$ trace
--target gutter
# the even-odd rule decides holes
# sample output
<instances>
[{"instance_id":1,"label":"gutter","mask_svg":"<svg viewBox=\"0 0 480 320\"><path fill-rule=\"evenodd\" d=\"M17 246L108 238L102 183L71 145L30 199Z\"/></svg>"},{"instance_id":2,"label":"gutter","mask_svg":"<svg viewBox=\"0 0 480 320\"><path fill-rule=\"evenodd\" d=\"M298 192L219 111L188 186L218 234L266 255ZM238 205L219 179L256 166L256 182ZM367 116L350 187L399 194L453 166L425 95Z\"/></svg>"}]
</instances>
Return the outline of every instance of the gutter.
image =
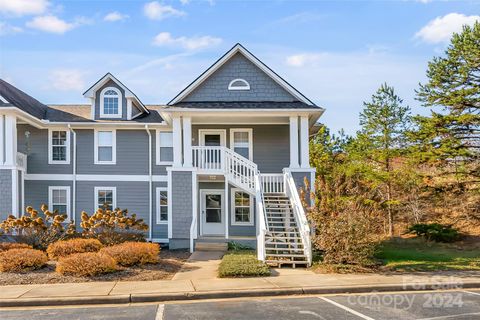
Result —
<instances>
[{"instance_id":1,"label":"gutter","mask_svg":"<svg viewBox=\"0 0 480 320\"><path fill-rule=\"evenodd\" d=\"M153 237L153 233L152 226L153 221L152 214L153 214L152 209L152 139L148 124L146 126L145 124L145 129L148 135L149 139L149 240L151 241Z\"/></svg>"},{"instance_id":2,"label":"gutter","mask_svg":"<svg viewBox=\"0 0 480 320\"><path fill-rule=\"evenodd\" d=\"M76 144L76 132L72 129L70 124L68 124L69 131L74 134L73 135L73 142L72 140L73 148L72 171L73 178L72 185L72 209L71 213L72 217L71 217L73 221L75 220L76 208L76 184L77 178L76 169L76 155L77 151Z\"/></svg>"}]
</instances>

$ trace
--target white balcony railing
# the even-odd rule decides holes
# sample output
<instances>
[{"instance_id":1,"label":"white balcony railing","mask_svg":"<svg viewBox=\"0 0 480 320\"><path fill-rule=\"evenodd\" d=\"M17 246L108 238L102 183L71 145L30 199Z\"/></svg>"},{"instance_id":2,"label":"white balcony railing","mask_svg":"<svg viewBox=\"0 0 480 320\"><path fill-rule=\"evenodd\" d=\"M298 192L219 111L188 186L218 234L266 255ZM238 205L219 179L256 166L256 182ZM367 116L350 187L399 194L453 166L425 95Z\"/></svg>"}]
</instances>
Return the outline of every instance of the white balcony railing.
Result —
<instances>
[{"instance_id":1,"label":"white balcony railing","mask_svg":"<svg viewBox=\"0 0 480 320\"><path fill-rule=\"evenodd\" d=\"M284 182L284 175L282 174L260 174L261 181L263 189L263 192L268 193L285 193Z\"/></svg>"},{"instance_id":2,"label":"white balcony railing","mask_svg":"<svg viewBox=\"0 0 480 320\"><path fill-rule=\"evenodd\" d=\"M19 169L24 170L26 171L27 167L27 155L19 152L17 152L16 159L16 165Z\"/></svg>"}]
</instances>

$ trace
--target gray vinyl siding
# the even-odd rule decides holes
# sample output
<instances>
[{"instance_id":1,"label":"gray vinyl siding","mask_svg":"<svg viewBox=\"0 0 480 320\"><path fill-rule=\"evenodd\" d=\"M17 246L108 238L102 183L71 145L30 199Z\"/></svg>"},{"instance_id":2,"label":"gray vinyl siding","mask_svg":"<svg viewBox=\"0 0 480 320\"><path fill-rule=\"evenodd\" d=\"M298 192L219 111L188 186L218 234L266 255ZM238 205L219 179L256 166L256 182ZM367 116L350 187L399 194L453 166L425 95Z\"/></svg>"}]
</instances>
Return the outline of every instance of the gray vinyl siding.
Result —
<instances>
[{"instance_id":1,"label":"gray vinyl siding","mask_svg":"<svg viewBox=\"0 0 480 320\"><path fill-rule=\"evenodd\" d=\"M48 129L38 129L29 125L17 125L17 135L18 139L17 145L18 151L27 155L27 173L32 174L72 174L73 144L73 140L70 136L70 164L48 164L48 156L49 152L48 147ZM25 134L29 131L28 138ZM66 126L63 130L67 130Z\"/></svg>"},{"instance_id":2,"label":"gray vinyl siding","mask_svg":"<svg viewBox=\"0 0 480 320\"><path fill-rule=\"evenodd\" d=\"M44 204L48 206L49 201L48 196L48 192L49 186L70 186L70 197L71 210L74 210L72 205L73 201L73 194L72 181L47 181L29 180L25 180L25 206L30 206L39 211L40 211L40 207ZM78 226L78 219L74 218ZM80 211L83 209L77 207Z\"/></svg>"},{"instance_id":3,"label":"gray vinyl siding","mask_svg":"<svg viewBox=\"0 0 480 320\"><path fill-rule=\"evenodd\" d=\"M0 219L5 220L12 212L12 174L11 170L3 169L2 171L0 168Z\"/></svg>"},{"instance_id":4,"label":"gray vinyl siding","mask_svg":"<svg viewBox=\"0 0 480 320\"><path fill-rule=\"evenodd\" d=\"M182 100L187 102L200 101L293 101L297 100L288 92L265 73L242 55L238 53L216 71L197 88ZM250 85L250 90L240 91L232 91L228 90L228 86L231 81L238 78L246 80Z\"/></svg>"},{"instance_id":5,"label":"gray vinyl siding","mask_svg":"<svg viewBox=\"0 0 480 320\"><path fill-rule=\"evenodd\" d=\"M125 96L125 91L113 81L109 79L109 81L99 88L97 90L95 93L95 120L99 120L100 119L104 120L108 120L109 118L105 117L100 118L100 105L101 93L104 88L109 87L114 87L121 91L122 98L122 118L110 118L111 120L126 120L127 118L127 102Z\"/></svg>"},{"instance_id":6,"label":"gray vinyl siding","mask_svg":"<svg viewBox=\"0 0 480 320\"><path fill-rule=\"evenodd\" d=\"M185 240L190 238L190 229L192 218L192 172L186 171L173 171L171 180L172 184L172 193L171 197L172 205L172 225L173 227L172 238L179 241L179 243L185 244Z\"/></svg>"},{"instance_id":7,"label":"gray vinyl siding","mask_svg":"<svg viewBox=\"0 0 480 320\"><path fill-rule=\"evenodd\" d=\"M134 102L132 102L132 118L137 115L141 113L142 112L139 106Z\"/></svg>"},{"instance_id":8,"label":"gray vinyl siding","mask_svg":"<svg viewBox=\"0 0 480 320\"><path fill-rule=\"evenodd\" d=\"M253 161L258 165L258 169L263 173L281 173L284 168L288 167L290 162L289 125L234 125L226 126L204 125L194 125L192 128L193 145L199 145L200 140L199 131L201 129L222 129L226 130L226 143L227 147L230 147L230 128L253 128Z\"/></svg>"}]
</instances>

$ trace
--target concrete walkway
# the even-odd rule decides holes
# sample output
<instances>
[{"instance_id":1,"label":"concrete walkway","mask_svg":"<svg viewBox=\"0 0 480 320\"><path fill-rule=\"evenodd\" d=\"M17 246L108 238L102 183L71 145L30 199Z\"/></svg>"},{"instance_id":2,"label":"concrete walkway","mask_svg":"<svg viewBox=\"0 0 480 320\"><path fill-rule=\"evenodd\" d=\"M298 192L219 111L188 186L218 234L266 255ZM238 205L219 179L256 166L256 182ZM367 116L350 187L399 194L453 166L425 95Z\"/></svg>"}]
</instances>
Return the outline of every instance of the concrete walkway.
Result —
<instances>
[{"instance_id":1,"label":"concrete walkway","mask_svg":"<svg viewBox=\"0 0 480 320\"><path fill-rule=\"evenodd\" d=\"M207 279L217 278L217 270L223 256L226 252L214 251L195 251L186 262L182 267L180 271L174 275L173 280L184 280Z\"/></svg>"},{"instance_id":2,"label":"concrete walkway","mask_svg":"<svg viewBox=\"0 0 480 320\"><path fill-rule=\"evenodd\" d=\"M457 272L429 274L389 275L361 274L340 275L324 274L314 274L309 271L301 269L281 269L275 271L272 277L227 279L211 278L202 278L201 274L195 280L191 276L181 275L174 280L118 282L96 282L63 284L17 285L0 287L0 307L56 305L91 304L102 304L167 301L176 300L263 296L338 293L384 291L418 290L472 288L480 288L480 272ZM191 279L177 279L184 277Z\"/></svg>"}]
</instances>

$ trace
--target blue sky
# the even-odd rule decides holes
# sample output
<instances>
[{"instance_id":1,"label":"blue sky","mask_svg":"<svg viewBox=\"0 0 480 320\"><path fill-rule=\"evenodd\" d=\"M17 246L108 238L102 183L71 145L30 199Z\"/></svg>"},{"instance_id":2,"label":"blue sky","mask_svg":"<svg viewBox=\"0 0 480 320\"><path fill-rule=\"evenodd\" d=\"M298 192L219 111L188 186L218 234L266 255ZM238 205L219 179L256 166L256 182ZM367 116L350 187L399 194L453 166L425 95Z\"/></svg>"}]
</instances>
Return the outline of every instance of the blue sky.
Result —
<instances>
[{"instance_id":1,"label":"blue sky","mask_svg":"<svg viewBox=\"0 0 480 320\"><path fill-rule=\"evenodd\" d=\"M358 128L358 116L363 104L384 80L391 84L417 114L428 112L414 100L414 91L425 78L427 63L433 56L442 54L452 32L460 30L463 24L471 24L480 19L480 1L221 1L217 0L133 1L108 1L0 0L0 76L46 104L86 103L82 92L107 72L111 72L133 90L145 104L158 104L165 103L238 41L316 103L328 109L321 120L335 131L343 128L351 134Z\"/></svg>"}]
</instances>

